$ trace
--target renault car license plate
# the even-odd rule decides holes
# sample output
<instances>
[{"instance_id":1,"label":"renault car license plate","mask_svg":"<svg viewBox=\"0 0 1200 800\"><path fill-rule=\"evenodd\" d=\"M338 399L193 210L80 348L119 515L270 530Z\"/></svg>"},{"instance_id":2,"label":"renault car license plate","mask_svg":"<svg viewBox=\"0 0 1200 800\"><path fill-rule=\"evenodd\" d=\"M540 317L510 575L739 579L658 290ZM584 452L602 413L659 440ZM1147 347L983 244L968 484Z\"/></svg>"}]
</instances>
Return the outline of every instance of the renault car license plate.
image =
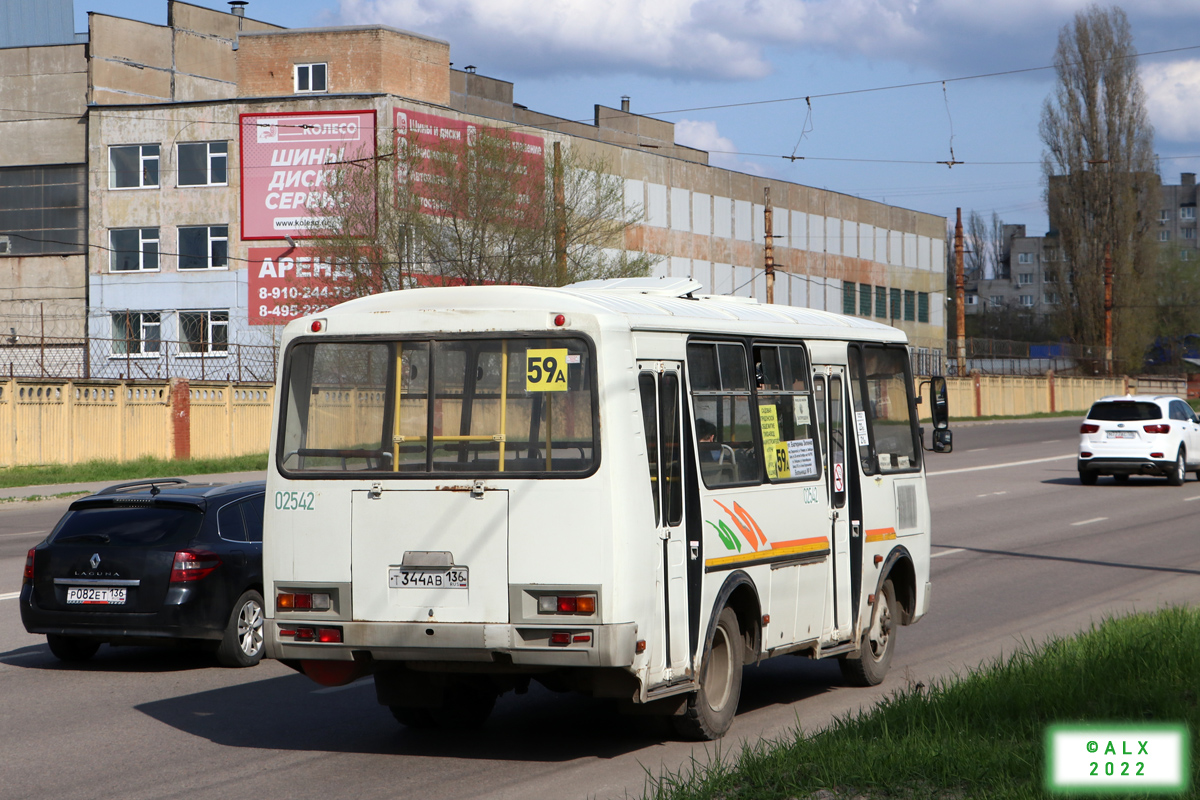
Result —
<instances>
[{"instance_id":1,"label":"renault car license plate","mask_svg":"<svg viewBox=\"0 0 1200 800\"><path fill-rule=\"evenodd\" d=\"M127 588L97 588L69 587L67 591L67 604L98 604L121 605L126 603Z\"/></svg>"},{"instance_id":2,"label":"renault car license plate","mask_svg":"<svg viewBox=\"0 0 1200 800\"><path fill-rule=\"evenodd\" d=\"M411 589L468 589L468 569L464 567L447 568L389 568L389 588Z\"/></svg>"}]
</instances>

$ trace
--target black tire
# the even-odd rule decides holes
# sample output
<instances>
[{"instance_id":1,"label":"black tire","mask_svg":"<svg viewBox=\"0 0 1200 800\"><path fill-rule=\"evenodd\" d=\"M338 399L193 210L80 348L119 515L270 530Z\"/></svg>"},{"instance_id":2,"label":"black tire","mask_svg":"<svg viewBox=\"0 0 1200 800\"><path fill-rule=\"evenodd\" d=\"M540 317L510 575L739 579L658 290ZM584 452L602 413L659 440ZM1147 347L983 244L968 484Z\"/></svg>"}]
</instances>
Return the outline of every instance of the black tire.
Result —
<instances>
[{"instance_id":1,"label":"black tire","mask_svg":"<svg viewBox=\"0 0 1200 800\"><path fill-rule=\"evenodd\" d=\"M731 608L725 607L720 614L704 653L700 674L700 690L688 697L686 713L671 718L679 736L695 740L714 740L723 736L731 727L739 702L745 656L742 635L736 614Z\"/></svg>"},{"instance_id":2,"label":"black tire","mask_svg":"<svg viewBox=\"0 0 1200 800\"><path fill-rule=\"evenodd\" d=\"M1130 474L1115 474L1112 476L1115 483L1122 484L1127 484L1130 479Z\"/></svg>"},{"instance_id":3,"label":"black tire","mask_svg":"<svg viewBox=\"0 0 1200 800\"><path fill-rule=\"evenodd\" d=\"M1180 448L1177 454L1177 458L1173 467L1167 476L1168 485L1175 487L1182 486L1186 479L1186 461L1184 448Z\"/></svg>"},{"instance_id":4,"label":"black tire","mask_svg":"<svg viewBox=\"0 0 1200 800\"><path fill-rule=\"evenodd\" d=\"M483 681L453 681L445 688L444 701L441 706L425 710L438 727L451 730L469 730L477 728L484 724L492 712L498 695L490 684Z\"/></svg>"},{"instance_id":5,"label":"black tire","mask_svg":"<svg viewBox=\"0 0 1200 800\"><path fill-rule=\"evenodd\" d=\"M852 686L876 686L884 680L894 653L898 620L898 614L894 588L890 579L884 582L877 596L870 627L864 632L858 656L841 658L839 663L843 676Z\"/></svg>"},{"instance_id":6,"label":"black tire","mask_svg":"<svg viewBox=\"0 0 1200 800\"><path fill-rule=\"evenodd\" d=\"M47 635L47 642L52 654L60 660L68 662L83 662L92 658L99 649L101 641L79 637L59 635Z\"/></svg>"},{"instance_id":7,"label":"black tire","mask_svg":"<svg viewBox=\"0 0 1200 800\"><path fill-rule=\"evenodd\" d=\"M1079 478L1082 485L1089 486L1097 485L1098 476L1096 472L1084 470L1079 470Z\"/></svg>"},{"instance_id":8,"label":"black tire","mask_svg":"<svg viewBox=\"0 0 1200 800\"><path fill-rule=\"evenodd\" d=\"M437 727L429 708L414 708L402 706L389 706L390 710L395 719L403 725L411 728L424 730Z\"/></svg>"},{"instance_id":9,"label":"black tire","mask_svg":"<svg viewBox=\"0 0 1200 800\"><path fill-rule=\"evenodd\" d=\"M264 621L263 598L257 591L249 590L242 595L235 604L221 641L217 649L217 660L222 666L234 668L243 668L257 665L263 656L264 646L263 627Z\"/></svg>"}]
</instances>

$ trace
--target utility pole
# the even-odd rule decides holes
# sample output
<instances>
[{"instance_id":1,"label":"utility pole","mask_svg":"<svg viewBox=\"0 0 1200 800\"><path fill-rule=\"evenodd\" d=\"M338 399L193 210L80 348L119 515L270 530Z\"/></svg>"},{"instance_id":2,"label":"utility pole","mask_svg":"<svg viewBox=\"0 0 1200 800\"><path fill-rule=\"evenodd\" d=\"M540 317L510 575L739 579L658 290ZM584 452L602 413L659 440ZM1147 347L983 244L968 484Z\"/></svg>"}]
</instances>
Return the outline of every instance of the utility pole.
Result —
<instances>
[{"instance_id":1,"label":"utility pole","mask_svg":"<svg viewBox=\"0 0 1200 800\"><path fill-rule=\"evenodd\" d=\"M775 273L773 250L773 212L771 200L770 186L764 188L765 197L764 218L764 244L766 287L766 301L769 305L774 303Z\"/></svg>"},{"instance_id":2,"label":"utility pole","mask_svg":"<svg viewBox=\"0 0 1200 800\"><path fill-rule=\"evenodd\" d=\"M1106 242L1104 264L1104 301L1105 323L1105 350L1106 372L1110 377L1114 374L1113 351L1112 315L1113 303L1113 270L1111 254L1111 244Z\"/></svg>"},{"instance_id":3,"label":"utility pole","mask_svg":"<svg viewBox=\"0 0 1200 800\"><path fill-rule=\"evenodd\" d=\"M963 267L964 250L961 208L957 208L957 217L955 229L955 242L954 246L955 256L956 313L957 337L957 375L961 377L965 376L966 358L965 331L965 293Z\"/></svg>"},{"instance_id":4,"label":"utility pole","mask_svg":"<svg viewBox=\"0 0 1200 800\"><path fill-rule=\"evenodd\" d=\"M552 174L555 211L555 261L557 286L567 285L566 237L565 204L565 195L563 181L563 170L560 143L556 140L553 144L554 161Z\"/></svg>"}]
</instances>

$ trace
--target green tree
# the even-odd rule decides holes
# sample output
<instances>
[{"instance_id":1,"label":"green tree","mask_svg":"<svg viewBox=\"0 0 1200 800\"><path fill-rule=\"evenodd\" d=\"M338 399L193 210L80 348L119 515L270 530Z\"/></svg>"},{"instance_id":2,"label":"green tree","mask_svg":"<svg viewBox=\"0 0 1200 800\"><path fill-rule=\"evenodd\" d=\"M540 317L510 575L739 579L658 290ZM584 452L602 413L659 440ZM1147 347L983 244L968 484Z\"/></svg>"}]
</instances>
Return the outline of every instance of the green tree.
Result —
<instances>
[{"instance_id":1,"label":"green tree","mask_svg":"<svg viewBox=\"0 0 1200 800\"><path fill-rule=\"evenodd\" d=\"M1158 259L1151 226L1160 200L1153 158L1153 131L1147 117L1130 25L1120 7L1101 8L1095 5L1076 13L1074 20L1060 31L1055 57L1057 86L1044 105L1039 132L1044 143L1043 172L1051 227L1057 231L1068 264L1071 291L1061 299L1060 330L1079 344L1105 346L1104 267L1106 246L1111 249L1114 292L1113 339L1118 368L1137 370L1153 331L1154 319L1145 309L1152 303Z\"/></svg>"}]
</instances>

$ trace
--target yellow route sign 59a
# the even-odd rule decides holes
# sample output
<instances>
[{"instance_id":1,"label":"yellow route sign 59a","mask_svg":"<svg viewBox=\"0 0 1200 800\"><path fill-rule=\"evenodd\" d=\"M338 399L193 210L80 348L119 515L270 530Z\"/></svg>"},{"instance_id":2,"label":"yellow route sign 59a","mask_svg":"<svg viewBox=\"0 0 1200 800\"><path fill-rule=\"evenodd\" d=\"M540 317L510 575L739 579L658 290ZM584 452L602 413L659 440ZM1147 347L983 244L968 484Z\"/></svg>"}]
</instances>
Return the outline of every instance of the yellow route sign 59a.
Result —
<instances>
[{"instance_id":1,"label":"yellow route sign 59a","mask_svg":"<svg viewBox=\"0 0 1200 800\"><path fill-rule=\"evenodd\" d=\"M527 351L526 372L526 390L531 392L568 391L567 370L567 348L559 349L531 349Z\"/></svg>"}]
</instances>

